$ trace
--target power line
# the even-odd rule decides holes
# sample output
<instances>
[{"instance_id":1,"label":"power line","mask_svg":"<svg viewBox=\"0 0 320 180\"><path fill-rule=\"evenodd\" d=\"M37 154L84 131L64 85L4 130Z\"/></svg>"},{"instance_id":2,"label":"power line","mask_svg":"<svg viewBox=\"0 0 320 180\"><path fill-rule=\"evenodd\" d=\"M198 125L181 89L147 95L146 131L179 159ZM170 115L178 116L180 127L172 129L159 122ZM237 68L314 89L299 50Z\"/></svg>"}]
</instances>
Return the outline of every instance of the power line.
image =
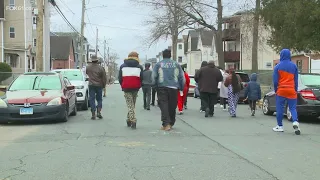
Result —
<instances>
[{"instance_id":1,"label":"power line","mask_svg":"<svg viewBox=\"0 0 320 180\"><path fill-rule=\"evenodd\" d=\"M89 23L92 25L103 27L111 28L118 29L129 30L133 30L144 31L144 29L138 29L132 28L118 27L105 25L99 24ZM89 24L88 22L87 24Z\"/></svg>"},{"instance_id":2,"label":"power line","mask_svg":"<svg viewBox=\"0 0 320 180\"><path fill-rule=\"evenodd\" d=\"M66 8L74 15L75 15L75 14L63 0L58 0L63 3Z\"/></svg>"}]
</instances>

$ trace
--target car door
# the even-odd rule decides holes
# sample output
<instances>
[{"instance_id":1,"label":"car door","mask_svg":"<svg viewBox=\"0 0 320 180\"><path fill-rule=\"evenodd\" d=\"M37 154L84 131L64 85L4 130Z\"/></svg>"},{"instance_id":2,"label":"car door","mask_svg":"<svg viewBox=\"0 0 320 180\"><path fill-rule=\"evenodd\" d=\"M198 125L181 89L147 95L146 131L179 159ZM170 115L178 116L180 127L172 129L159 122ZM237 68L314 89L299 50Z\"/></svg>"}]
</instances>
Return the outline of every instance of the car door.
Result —
<instances>
[{"instance_id":1,"label":"car door","mask_svg":"<svg viewBox=\"0 0 320 180\"><path fill-rule=\"evenodd\" d=\"M276 94L274 90L274 87L273 82L271 86L270 87L270 91L265 95L269 97L269 106L270 110L275 111L276 109Z\"/></svg>"},{"instance_id":2,"label":"car door","mask_svg":"<svg viewBox=\"0 0 320 180\"><path fill-rule=\"evenodd\" d=\"M72 109L76 104L76 94L75 89L71 90L67 90L66 92L69 104L70 111L69 111L70 113ZM64 80L63 78L66 87L70 86L72 85L68 79L64 77Z\"/></svg>"}]
</instances>

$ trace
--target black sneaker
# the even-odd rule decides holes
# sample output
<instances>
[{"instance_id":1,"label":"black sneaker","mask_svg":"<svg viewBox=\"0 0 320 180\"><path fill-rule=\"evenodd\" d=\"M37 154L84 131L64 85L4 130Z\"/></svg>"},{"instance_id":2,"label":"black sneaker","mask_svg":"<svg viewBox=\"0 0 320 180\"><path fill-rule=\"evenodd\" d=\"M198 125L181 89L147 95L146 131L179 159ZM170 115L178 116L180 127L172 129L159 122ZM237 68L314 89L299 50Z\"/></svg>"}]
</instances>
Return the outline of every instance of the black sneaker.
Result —
<instances>
[{"instance_id":1,"label":"black sneaker","mask_svg":"<svg viewBox=\"0 0 320 180\"><path fill-rule=\"evenodd\" d=\"M131 124L131 128L134 129L136 129L136 122L132 122Z\"/></svg>"},{"instance_id":2,"label":"black sneaker","mask_svg":"<svg viewBox=\"0 0 320 180\"><path fill-rule=\"evenodd\" d=\"M255 110L252 110L251 112L251 116L255 116Z\"/></svg>"},{"instance_id":3,"label":"black sneaker","mask_svg":"<svg viewBox=\"0 0 320 180\"><path fill-rule=\"evenodd\" d=\"M150 108L146 108L146 110L150 110Z\"/></svg>"},{"instance_id":4,"label":"black sneaker","mask_svg":"<svg viewBox=\"0 0 320 180\"><path fill-rule=\"evenodd\" d=\"M205 112L205 117L209 117L209 110L208 108Z\"/></svg>"},{"instance_id":5,"label":"black sneaker","mask_svg":"<svg viewBox=\"0 0 320 180\"><path fill-rule=\"evenodd\" d=\"M103 119L102 115L100 114L102 113L98 113L97 116L99 119Z\"/></svg>"}]
</instances>

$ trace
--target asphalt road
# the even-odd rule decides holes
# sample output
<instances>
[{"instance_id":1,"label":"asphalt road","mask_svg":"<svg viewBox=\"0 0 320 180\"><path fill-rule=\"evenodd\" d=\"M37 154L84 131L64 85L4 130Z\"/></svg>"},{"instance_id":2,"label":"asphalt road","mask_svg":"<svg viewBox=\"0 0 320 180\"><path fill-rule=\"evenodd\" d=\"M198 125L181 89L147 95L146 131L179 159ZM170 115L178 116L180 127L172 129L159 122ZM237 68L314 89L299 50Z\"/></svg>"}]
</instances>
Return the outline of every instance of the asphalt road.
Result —
<instances>
[{"instance_id":1,"label":"asphalt road","mask_svg":"<svg viewBox=\"0 0 320 180\"><path fill-rule=\"evenodd\" d=\"M302 136L295 136L290 123L285 121L286 133L272 133L272 128L275 124L275 117L263 116L260 110L255 117L250 117L247 105L240 105L238 111L238 118L234 119L229 118L228 113L216 108L215 118L204 118L204 114L198 111L200 103L198 99L190 98L188 104L189 109L178 119L174 130L170 132L160 131L160 110L155 107L148 111L143 110L141 94L137 106L137 113L138 121L136 131L126 127L125 119L127 111L123 95L118 84L108 87L108 93L104 101L103 120L90 121L90 111L80 111L76 117L72 117L67 123L49 124L22 124L0 126L0 179L15 180L127 180L135 179L140 180L260 180L271 180L275 179L288 180L320 180L320 123L301 123Z\"/></svg>"}]
</instances>

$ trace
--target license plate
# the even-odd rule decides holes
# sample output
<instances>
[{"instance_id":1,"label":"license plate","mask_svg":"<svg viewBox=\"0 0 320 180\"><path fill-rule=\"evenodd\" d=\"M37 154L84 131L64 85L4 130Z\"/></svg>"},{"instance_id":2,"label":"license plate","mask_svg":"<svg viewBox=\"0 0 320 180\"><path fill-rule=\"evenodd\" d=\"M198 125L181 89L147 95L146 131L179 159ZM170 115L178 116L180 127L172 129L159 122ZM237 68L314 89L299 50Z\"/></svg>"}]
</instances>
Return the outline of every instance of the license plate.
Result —
<instances>
[{"instance_id":1,"label":"license plate","mask_svg":"<svg viewBox=\"0 0 320 180\"><path fill-rule=\"evenodd\" d=\"M32 115L33 113L33 108L21 108L20 111L20 115Z\"/></svg>"}]
</instances>

